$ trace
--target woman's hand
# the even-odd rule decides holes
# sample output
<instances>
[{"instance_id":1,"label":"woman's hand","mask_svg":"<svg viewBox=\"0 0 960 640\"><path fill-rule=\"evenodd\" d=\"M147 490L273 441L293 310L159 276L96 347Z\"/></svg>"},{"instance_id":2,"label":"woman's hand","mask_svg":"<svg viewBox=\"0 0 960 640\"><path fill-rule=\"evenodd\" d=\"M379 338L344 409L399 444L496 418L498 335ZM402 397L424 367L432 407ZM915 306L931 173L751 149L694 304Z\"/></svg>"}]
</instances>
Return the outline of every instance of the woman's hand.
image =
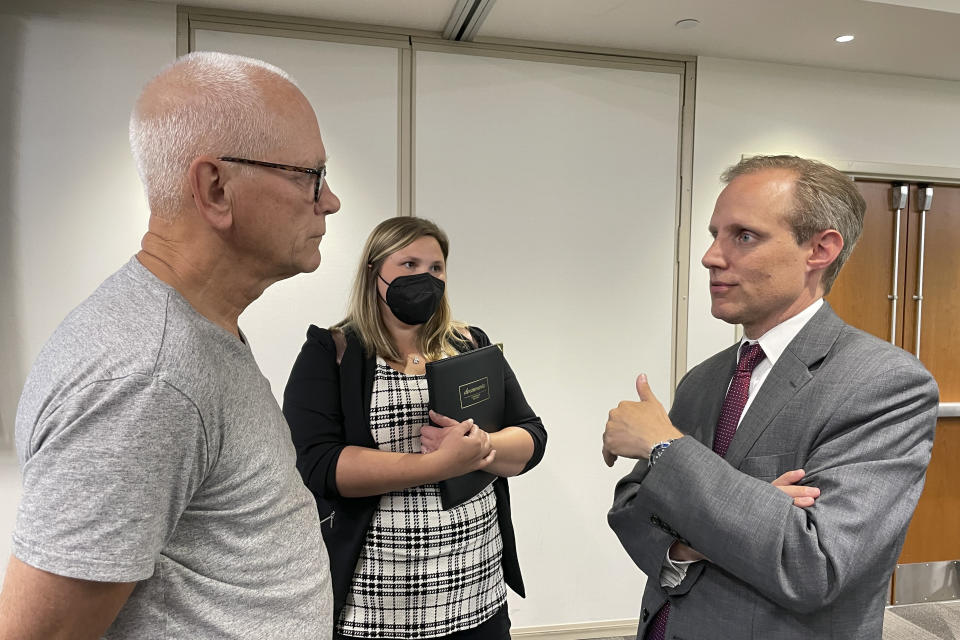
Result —
<instances>
[{"instance_id":1,"label":"woman's hand","mask_svg":"<svg viewBox=\"0 0 960 640\"><path fill-rule=\"evenodd\" d=\"M436 427L429 424L422 426L420 434L421 440L421 453L426 454L437 450L443 440L451 431L446 428L460 424L456 420L430 410L429 415L431 421L439 426Z\"/></svg>"},{"instance_id":2,"label":"woman's hand","mask_svg":"<svg viewBox=\"0 0 960 640\"><path fill-rule=\"evenodd\" d=\"M421 453L425 454L435 451L439 448L440 444L449 432L446 428L436 427L429 425L424 425L421 429L420 435L421 443Z\"/></svg>"},{"instance_id":3,"label":"woman's hand","mask_svg":"<svg viewBox=\"0 0 960 640\"><path fill-rule=\"evenodd\" d=\"M455 477L476 470L484 468L494 460L496 452L492 447L489 434L482 430L470 419L463 422L459 422L431 411L430 416L434 423L441 425L441 428L428 427L428 441L434 435L438 437L434 440L436 448L427 453L439 458L444 466L449 472L449 477ZM443 432L438 434L429 432L430 430ZM423 431L421 431L421 441L423 446Z\"/></svg>"}]
</instances>

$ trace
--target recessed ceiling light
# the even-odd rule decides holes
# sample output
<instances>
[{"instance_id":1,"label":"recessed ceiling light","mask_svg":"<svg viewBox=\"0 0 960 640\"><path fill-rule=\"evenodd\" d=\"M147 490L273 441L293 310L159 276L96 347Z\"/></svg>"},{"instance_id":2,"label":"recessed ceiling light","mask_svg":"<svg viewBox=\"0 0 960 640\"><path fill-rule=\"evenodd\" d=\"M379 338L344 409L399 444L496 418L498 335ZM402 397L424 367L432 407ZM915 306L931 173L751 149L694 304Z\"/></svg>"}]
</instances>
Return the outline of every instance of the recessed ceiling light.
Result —
<instances>
[{"instance_id":1,"label":"recessed ceiling light","mask_svg":"<svg viewBox=\"0 0 960 640\"><path fill-rule=\"evenodd\" d=\"M845 43L853 41L855 38L855 36L851 34L844 35L836 36L835 41L839 43Z\"/></svg>"},{"instance_id":2,"label":"recessed ceiling light","mask_svg":"<svg viewBox=\"0 0 960 640\"><path fill-rule=\"evenodd\" d=\"M675 27L682 29L691 29L697 27L700 23L699 19L691 18L678 20L675 24Z\"/></svg>"}]
</instances>

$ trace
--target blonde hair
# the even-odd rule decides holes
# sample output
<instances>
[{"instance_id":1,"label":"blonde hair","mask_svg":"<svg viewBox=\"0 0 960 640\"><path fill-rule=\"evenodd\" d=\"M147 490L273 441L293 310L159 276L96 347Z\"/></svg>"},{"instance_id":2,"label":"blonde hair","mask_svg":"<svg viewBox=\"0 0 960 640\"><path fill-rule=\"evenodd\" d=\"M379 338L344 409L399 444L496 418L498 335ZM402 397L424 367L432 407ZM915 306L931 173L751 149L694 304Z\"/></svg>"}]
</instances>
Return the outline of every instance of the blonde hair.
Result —
<instances>
[{"instance_id":1,"label":"blonde hair","mask_svg":"<svg viewBox=\"0 0 960 640\"><path fill-rule=\"evenodd\" d=\"M346 317L330 329L354 332L363 345L368 356L375 354L393 361L402 361L405 357L399 351L380 313L377 280L384 262L388 256L406 247L420 238L427 236L436 239L446 262L450 244L445 233L433 221L415 217L395 217L383 221L374 228L364 246L351 293ZM437 309L431 318L418 328L417 347L428 360L434 360L460 352L455 345L470 339L467 325L453 320L445 291Z\"/></svg>"},{"instance_id":2,"label":"blonde hair","mask_svg":"<svg viewBox=\"0 0 960 640\"><path fill-rule=\"evenodd\" d=\"M295 86L294 80L281 69L260 60L224 53L203 51L187 54L166 67L148 83L138 99L129 121L129 139L134 158L153 216L172 221L179 212L188 167L195 158L202 155L234 155L258 159L271 149L283 146L287 141L288 134L281 118L269 104L270 94L275 88L267 79L283 80Z\"/></svg>"}]
</instances>

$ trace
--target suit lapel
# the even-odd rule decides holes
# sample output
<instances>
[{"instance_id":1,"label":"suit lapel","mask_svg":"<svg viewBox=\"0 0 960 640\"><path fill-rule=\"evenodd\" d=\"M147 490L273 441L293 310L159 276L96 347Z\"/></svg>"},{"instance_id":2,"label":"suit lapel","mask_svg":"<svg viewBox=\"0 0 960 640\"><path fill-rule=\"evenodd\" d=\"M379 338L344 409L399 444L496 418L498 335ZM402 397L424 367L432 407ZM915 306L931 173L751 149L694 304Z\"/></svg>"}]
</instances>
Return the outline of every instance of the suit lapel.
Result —
<instances>
[{"instance_id":1,"label":"suit lapel","mask_svg":"<svg viewBox=\"0 0 960 640\"><path fill-rule=\"evenodd\" d=\"M733 467L739 467L743 459L779 412L812 377L806 365L791 354L789 349L782 354L764 382L736 431L725 458Z\"/></svg>"},{"instance_id":2,"label":"suit lapel","mask_svg":"<svg viewBox=\"0 0 960 640\"><path fill-rule=\"evenodd\" d=\"M727 452L726 459L732 466L738 467L760 437L784 407L813 377L812 371L822 361L836 341L844 324L825 300L823 305L794 338L774 365L742 420Z\"/></svg>"},{"instance_id":3,"label":"suit lapel","mask_svg":"<svg viewBox=\"0 0 960 640\"><path fill-rule=\"evenodd\" d=\"M685 404L682 414L688 417L683 426L688 426L688 434L707 446L711 447L726 391L735 369L739 346L737 342L714 358L715 362L708 364L709 368L704 372L704 376L696 380L704 380L708 388L701 388L693 392L699 396L693 403Z\"/></svg>"}]
</instances>

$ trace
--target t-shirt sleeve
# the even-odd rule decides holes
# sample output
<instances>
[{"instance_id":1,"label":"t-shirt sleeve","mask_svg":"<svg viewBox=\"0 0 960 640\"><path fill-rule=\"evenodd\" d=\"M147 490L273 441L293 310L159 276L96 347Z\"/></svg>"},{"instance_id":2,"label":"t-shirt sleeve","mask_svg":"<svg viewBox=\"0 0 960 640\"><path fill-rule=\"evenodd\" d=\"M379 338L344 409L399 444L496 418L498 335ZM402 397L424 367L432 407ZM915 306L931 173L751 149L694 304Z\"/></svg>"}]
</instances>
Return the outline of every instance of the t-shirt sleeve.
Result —
<instances>
[{"instance_id":1,"label":"t-shirt sleeve","mask_svg":"<svg viewBox=\"0 0 960 640\"><path fill-rule=\"evenodd\" d=\"M23 493L14 532L13 554L31 566L59 575L105 582L133 582L151 577L161 551L207 471L207 443L201 415L193 402L170 384L148 375L135 375L89 384L41 417L33 432L22 470Z\"/></svg>"}]
</instances>

